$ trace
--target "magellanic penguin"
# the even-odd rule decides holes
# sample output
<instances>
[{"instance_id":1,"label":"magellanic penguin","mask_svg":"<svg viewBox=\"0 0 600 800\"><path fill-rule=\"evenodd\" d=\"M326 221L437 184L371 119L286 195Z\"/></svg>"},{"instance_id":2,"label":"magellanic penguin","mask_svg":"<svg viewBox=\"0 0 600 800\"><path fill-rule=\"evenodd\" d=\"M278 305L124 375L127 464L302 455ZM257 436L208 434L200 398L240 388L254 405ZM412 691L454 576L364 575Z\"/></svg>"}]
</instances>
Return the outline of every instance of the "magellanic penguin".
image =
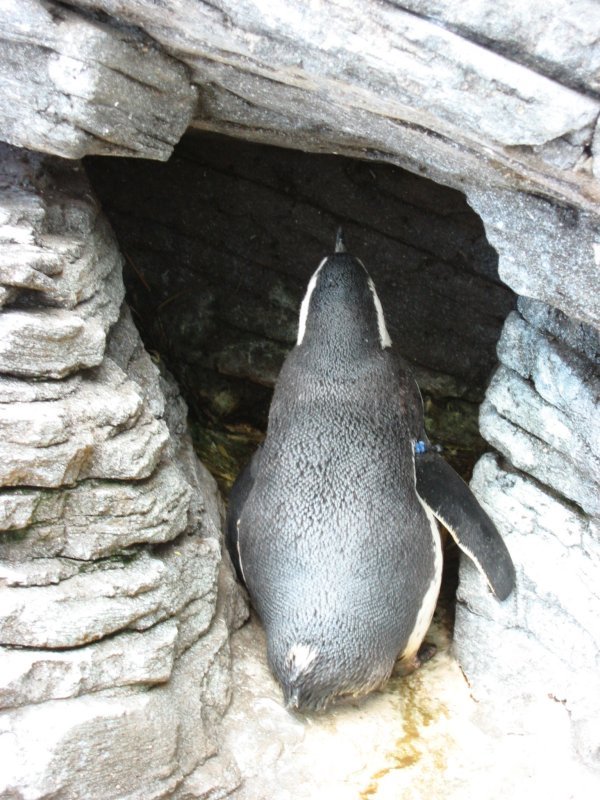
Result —
<instances>
[{"instance_id":1,"label":"magellanic penguin","mask_svg":"<svg viewBox=\"0 0 600 800\"><path fill-rule=\"evenodd\" d=\"M439 592L442 568L442 547L435 516L448 527L461 548L476 562L500 600L508 596L514 585L514 567L502 539L465 484L428 443L424 433L422 403L417 386L393 348L375 286L361 261L346 253L339 235L335 254L323 260L311 278L300 309L297 344L286 359L276 385L270 410L266 439L236 483L230 497L227 542L233 562L266 629L269 664L282 687L287 707L311 710L321 709L338 696L362 696L386 682L398 657L407 671L418 662L417 653L430 623Z\"/></svg>"}]
</instances>

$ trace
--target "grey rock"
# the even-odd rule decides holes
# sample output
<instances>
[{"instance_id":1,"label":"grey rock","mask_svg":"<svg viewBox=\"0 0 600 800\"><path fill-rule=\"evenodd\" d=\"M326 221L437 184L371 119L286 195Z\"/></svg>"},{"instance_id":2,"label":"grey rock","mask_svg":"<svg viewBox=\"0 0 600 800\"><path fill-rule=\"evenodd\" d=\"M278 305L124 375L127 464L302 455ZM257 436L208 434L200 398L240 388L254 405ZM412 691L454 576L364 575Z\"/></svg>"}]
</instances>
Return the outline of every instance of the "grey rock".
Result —
<instances>
[{"instance_id":1,"label":"grey rock","mask_svg":"<svg viewBox=\"0 0 600 800\"><path fill-rule=\"evenodd\" d=\"M590 514L600 515L600 376L595 345L598 334L587 326L572 322L565 326L560 339L556 335L562 314L535 301L521 301L520 305L536 321L534 326L515 311L507 319L498 346L498 355L503 364L494 375L480 410L481 430L486 439L508 457L513 464L577 503Z\"/></svg>"},{"instance_id":2,"label":"grey rock","mask_svg":"<svg viewBox=\"0 0 600 800\"><path fill-rule=\"evenodd\" d=\"M90 190L84 171L79 163L70 163L1 144L0 149L0 244L0 285L12 292L11 302L35 298L37 304L72 309L98 292L104 280L120 266L122 259L109 226Z\"/></svg>"},{"instance_id":3,"label":"grey rock","mask_svg":"<svg viewBox=\"0 0 600 800\"><path fill-rule=\"evenodd\" d=\"M44 650L0 648L0 707L6 708L77 696L106 689L135 685L151 685L167 682L173 669L178 626L176 619L170 619L143 632L125 632L105 639L91 645L70 650Z\"/></svg>"},{"instance_id":4,"label":"grey rock","mask_svg":"<svg viewBox=\"0 0 600 800\"><path fill-rule=\"evenodd\" d=\"M15 561L56 556L86 561L105 557L142 542L157 543L174 539L188 527L188 518L193 489L185 478L179 464L166 462L160 465L148 479L133 482L99 481L83 481L74 487L42 491L24 489L0 490L0 559Z\"/></svg>"},{"instance_id":5,"label":"grey rock","mask_svg":"<svg viewBox=\"0 0 600 800\"><path fill-rule=\"evenodd\" d=\"M74 392L54 401L0 403L0 429L2 436L0 447L0 485L9 486L25 485L30 486L57 487L86 478L139 479L148 477L156 467L169 438L165 423L151 415L145 406L139 389L113 361L106 359L97 370L83 375Z\"/></svg>"},{"instance_id":6,"label":"grey rock","mask_svg":"<svg viewBox=\"0 0 600 800\"><path fill-rule=\"evenodd\" d=\"M600 425L598 421L600 397L600 378L598 354L593 358L589 358L529 324L515 312L507 318L498 347L498 354L501 361L532 384L540 399L556 408L563 417L563 421L581 441L579 447L572 447L574 457L587 450L600 458ZM546 425L542 418L527 428L535 433L545 427L550 435L554 435L553 424L550 419ZM600 476L600 467L588 460L586 467L593 475ZM584 344L592 343L592 333L597 333L584 326L587 335ZM568 339L568 327L562 335Z\"/></svg>"},{"instance_id":7,"label":"grey rock","mask_svg":"<svg viewBox=\"0 0 600 800\"><path fill-rule=\"evenodd\" d=\"M4 139L16 145L71 158L80 158L89 153L134 155L165 160L188 124L196 102L196 92L189 82L186 68L157 48L155 44L132 28L116 27L76 13L60 4L33 0L10 0L3 4L0 20L0 58L4 65L1 75L0 123Z\"/></svg>"},{"instance_id":8,"label":"grey rock","mask_svg":"<svg viewBox=\"0 0 600 800\"><path fill-rule=\"evenodd\" d=\"M178 612L191 602L201 600L200 606L194 609L200 628L206 629L210 623L214 609L220 548L213 539L201 539L197 536L185 537L179 541L166 545L161 553L140 552L126 558L101 561L54 586L0 587L0 644L40 648L48 647L61 648L78 646L124 629L144 630Z\"/></svg>"},{"instance_id":9,"label":"grey rock","mask_svg":"<svg viewBox=\"0 0 600 800\"><path fill-rule=\"evenodd\" d=\"M347 102L360 100L371 110L425 125L433 123L431 111L434 107L438 125L454 125L459 107L465 128L477 137L481 134L504 144L534 144L556 138L567 132L593 123L597 104L425 20L390 6L354 5L352 13L335 2L319 8L319 14L298 12L291 0L280 1L278 15L268 15L249 3L234 3L223 0L200 15L192 14L193 2L172 4L167 27L162 14L147 0L133 0L125 7L112 0L85 0L78 5L98 7L140 25L160 41L186 47L186 60L196 67L195 77L206 77L206 61L227 39L229 63L246 72L244 57L249 55L250 33L252 29L252 58L269 63L271 70L281 69L292 54L304 77L324 86L337 80ZM444 52L446 74L441 81L432 55ZM501 94L492 83L501 73L505 89ZM356 20L364 19L368 9L369 27L353 27ZM352 83L340 80L352 62ZM382 41L390 43L386 50L379 45ZM270 43L277 37L279 49Z\"/></svg>"},{"instance_id":10,"label":"grey rock","mask_svg":"<svg viewBox=\"0 0 600 800\"><path fill-rule=\"evenodd\" d=\"M169 682L149 689L142 687L115 688L68 699L49 701L5 711L0 715L0 760L3 766L0 782L0 796L42 799L56 793L68 797L115 798L122 800L156 800L170 797L186 776L216 754L217 742L212 725L223 712L230 696L224 667L229 658L228 633L225 624L217 619L208 633L176 661Z\"/></svg>"},{"instance_id":11,"label":"grey rock","mask_svg":"<svg viewBox=\"0 0 600 800\"><path fill-rule=\"evenodd\" d=\"M551 338L559 340L572 350L589 360L594 365L598 364L600 357L600 330L574 319L572 319L558 309L528 297L520 297L517 304L520 314L534 327Z\"/></svg>"},{"instance_id":12,"label":"grey rock","mask_svg":"<svg viewBox=\"0 0 600 800\"><path fill-rule=\"evenodd\" d=\"M512 464L559 492L563 497L573 500L589 514L600 514L600 499L598 493L598 484L594 477L577 468L573 460L554 449L550 444L525 430L506 417L516 418L520 415L515 412L518 407L520 413L525 413L527 425L531 418L521 406L521 395L517 393L511 396L503 386L499 384L490 388L490 400L486 399L480 407L480 430L485 439L508 458ZM569 436L568 428L562 426L563 440ZM550 412L548 421L552 422L556 415ZM495 408L494 401L500 405L502 414ZM532 414L537 404L533 403L529 410Z\"/></svg>"},{"instance_id":13,"label":"grey rock","mask_svg":"<svg viewBox=\"0 0 600 800\"><path fill-rule=\"evenodd\" d=\"M596 27L593 22L598 20L598 8L594 0L553 0L550 4L545 0L532 0L526 3L516 3L512 0L501 0L497 2L483 2L479 0L457 3L452 0L393 0L394 3L417 14L434 20L472 40L481 43L565 84L584 87L594 92L600 91L600 46L594 32Z\"/></svg>"},{"instance_id":14,"label":"grey rock","mask_svg":"<svg viewBox=\"0 0 600 800\"><path fill-rule=\"evenodd\" d=\"M517 593L500 605L490 594L467 558L461 561L454 649L476 697L492 707L496 724L506 729L527 719L527 708L542 696L551 695L581 721L588 720L592 726L599 714L598 645L600 638L600 598L595 577L600 566L597 544L600 528L599 521L590 518L531 478L511 468L504 468L496 456L486 455L476 465L471 487L504 536L517 568Z\"/></svg>"},{"instance_id":15,"label":"grey rock","mask_svg":"<svg viewBox=\"0 0 600 800\"><path fill-rule=\"evenodd\" d=\"M193 0L158 6L150 0L78 0L77 7L104 11L114 19L138 27L188 66L201 95L193 125L206 129L283 146L388 160L417 172L424 170L436 180L463 190L465 183L517 187L592 210L598 193L586 170L587 148L600 106L597 100L566 87L482 46L391 4L380 5L364 0L349 7L340 1L320 5L318 11L298 8L294 0L281 0L275 15L254 4L222 0L200 10ZM570 170L545 162L535 148L564 138ZM555 32L571 53L580 44L566 26Z\"/></svg>"},{"instance_id":16,"label":"grey rock","mask_svg":"<svg viewBox=\"0 0 600 800\"><path fill-rule=\"evenodd\" d=\"M41 558L14 563L4 561L0 562L0 582L3 587L36 586L45 586L57 584L79 573L81 565L74 561L62 558Z\"/></svg>"},{"instance_id":17,"label":"grey rock","mask_svg":"<svg viewBox=\"0 0 600 800\"><path fill-rule=\"evenodd\" d=\"M600 254L597 243L600 236L600 219L597 215L559 206L544 199L522 193L474 188L467 192L468 202L482 218L488 239L499 253L499 275L516 293L540 300L563 311L566 315L596 327L600 327L600 299L596 287Z\"/></svg>"},{"instance_id":18,"label":"grey rock","mask_svg":"<svg viewBox=\"0 0 600 800\"><path fill-rule=\"evenodd\" d=\"M225 757L216 755L210 758L200 767L193 771L177 789L172 796L172 800L218 800L222 798L231 796L240 785L242 780L239 769L231 756Z\"/></svg>"},{"instance_id":19,"label":"grey rock","mask_svg":"<svg viewBox=\"0 0 600 800\"><path fill-rule=\"evenodd\" d=\"M95 295L72 310L47 308L41 309L5 309L0 317L0 371L20 377L61 378L75 371L100 365L103 358L108 330L117 319L124 296L120 263L108 277Z\"/></svg>"}]
</instances>

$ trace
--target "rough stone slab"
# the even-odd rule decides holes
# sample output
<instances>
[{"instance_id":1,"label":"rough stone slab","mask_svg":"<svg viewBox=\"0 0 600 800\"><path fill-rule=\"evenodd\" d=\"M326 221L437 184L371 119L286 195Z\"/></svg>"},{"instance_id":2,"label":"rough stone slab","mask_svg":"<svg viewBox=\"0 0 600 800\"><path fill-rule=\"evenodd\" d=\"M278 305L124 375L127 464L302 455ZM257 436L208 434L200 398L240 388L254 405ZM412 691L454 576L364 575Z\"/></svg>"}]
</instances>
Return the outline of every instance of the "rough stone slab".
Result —
<instances>
[{"instance_id":1,"label":"rough stone slab","mask_svg":"<svg viewBox=\"0 0 600 800\"><path fill-rule=\"evenodd\" d=\"M160 41L186 52L186 60L192 64L195 57L213 57L218 49L226 52L225 59L245 72L251 56L254 72L286 72L290 85L314 84L327 88L335 82L355 104L417 123L432 123L431 108L440 120L453 125L460 107L463 125L478 138L481 134L504 144L539 144L595 122L598 106L594 101L558 85L456 35L400 9L364 2L319 3L317 8L301 7L289 0L279 0L275 13L270 14L254 3L221 0L199 11L195 2L168 2L168 13L146 0L134 0L125 7L115 0L85 0L78 5L97 7L141 25ZM434 55L444 53L444 76L440 79ZM496 84L499 74L503 82L501 89ZM359 27L357 23L366 20L370 23Z\"/></svg>"},{"instance_id":2,"label":"rough stone slab","mask_svg":"<svg viewBox=\"0 0 600 800\"><path fill-rule=\"evenodd\" d=\"M58 556L81 560L90 560L108 556L134 544L164 542L175 538L187 528L192 489L176 463L165 463L160 465L150 478L132 483L112 481L85 481L72 488L41 491L27 489L11 490L0 490L0 559L19 561L25 559Z\"/></svg>"},{"instance_id":3,"label":"rough stone slab","mask_svg":"<svg viewBox=\"0 0 600 800\"><path fill-rule=\"evenodd\" d=\"M138 331L133 321L128 304L123 304L118 324L114 327L108 340L106 353L109 358L117 364L140 389L148 409L155 417L162 418L167 414L164 386L159 369L145 350ZM183 402L178 389L174 388L172 400L180 411L181 423L177 431L171 431L171 435L175 438L179 438L185 430L187 422L187 406L180 407Z\"/></svg>"},{"instance_id":4,"label":"rough stone slab","mask_svg":"<svg viewBox=\"0 0 600 800\"><path fill-rule=\"evenodd\" d=\"M545 441L528 432L499 413L491 400L485 399L480 408L480 430L485 439L495 448L504 454L517 468L526 472L557 491L564 497L574 501L587 513L600 515L600 496L598 492L598 484L594 478L577 467L572 460L556 450ZM507 409L503 408L503 413L509 413ZM497 393L501 395L500 388Z\"/></svg>"},{"instance_id":5,"label":"rough stone slab","mask_svg":"<svg viewBox=\"0 0 600 800\"><path fill-rule=\"evenodd\" d=\"M92 194L84 171L79 163L72 163L15 148L1 143L0 153L0 285L12 292L11 303L20 297L34 300L39 304L72 309L95 294L100 288L104 279L119 266L122 260L109 226Z\"/></svg>"},{"instance_id":6,"label":"rough stone slab","mask_svg":"<svg viewBox=\"0 0 600 800\"><path fill-rule=\"evenodd\" d=\"M114 27L76 13L57 3L32 0L5 0L0 17L0 58L3 64L0 80L0 122L4 138L13 144L70 158L79 158L91 153L135 156L167 160L173 146L187 127L196 103L196 91L189 81L186 67L159 50L156 45L132 29Z\"/></svg>"},{"instance_id":7,"label":"rough stone slab","mask_svg":"<svg viewBox=\"0 0 600 800\"><path fill-rule=\"evenodd\" d=\"M97 366L102 362L108 331L118 318L124 295L120 262L94 296L72 310L44 308L22 310L5 308L0 316L0 372L20 377L62 378L78 370Z\"/></svg>"},{"instance_id":8,"label":"rough stone slab","mask_svg":"<svg viewBox=\"0 0 600 800\"><path fill-rule=\"evenodd\" d=\"M242 779L238 768L232 756L222 756L216 755L208 760L187 777L172 795L172 800L220 800L225 797L236 797L236 790L240 786Z\"/></svg>"},{"instance_id":9,"label":"rough stone slab","mask_svg":"<svg viewBox=\"0 0 600 800\"><path fill-rule=\"evenodd\" d=\"M482 218L488 239L499 254L499 276L518 294L534 298L559 309L568 316L587 323L596 328L600 328L600 293L596 290L600 261L600 219L598 215L560 206L542 198L511 191L472 188L467 191L468 202Z\"/></svg>"},{"instance_id":10,"label":"rough stone slab","mask_svg":"<svg viewBox=\"0 0 600 800\"><path fill-rule=\"evenodd\" d=\"M570 318L562 312L554 307L528 297L518 297L517 306L520 313L534 328L552 338L557 339L569 348L595 365L600 361L600 330Z\"/></svg>"},{"instance_id":11,"label":"rough stone slab","mask_svg":"<svg viewBox=\"0 0 600 800\"><path fill-rule=\"evenodd\" d=\"M152 416L145 406L139 389L114 362L106 358L101 367L82 376L74 392L54 401L0 403L0 485L57 487L86 478L141 479L148 477L156 467L169 437L165 423Z\"/></svg>"},{"instance_id":12,"label":"rough stone slab","mask_svg":"<svg viewBox=\"0 0 600 800\"><path fill-rule=\"evenodd\" d=\"M502 466L497 457L486 455L476 465L471 486L503 535L517 567L517 592L501 605L495 602L467 558L461 561L454 648L477 699L486 703L500 724L510 725L513 717L525 715L532 699L549 696L567 707L580 756L597 770L597 753L593 752L600 709L599 657L600 627L600 595L597 582L600 559L597 545L600 535L600 524L525 475Z\"/></svg>"},{"instance_id":13,"label":"rough stone slab","mask_svg":"<svg viewBox=\"0 0 600 800\"><path fill-rule=\"evenodd\" d=\"M175 614L193 600L202 599L202 614L205 630L210 623L214 609L220 548L214 540L190 536L168 545L159 553L142 552L132 557L100 563L92 571L84 571L53 586L14 587L0 586L0 644L38 648L75 647L124 629L143 630Z\"/></svg>"},{"instance_id":14,"label":"rough stone slab","mask_svg":"<svg viewBox=\"0 0 600 800\"><path fill-rule=\"evenodd\" d=\"M78 0L78 6L103 10L118 19L138 26L190 66L201 93L194 126L281 146L388 160L460 189L467 183L493 184L545 193L581 207L594 208L599 192L585 168L587 147L600 103L574 91L413 14L387 4L341 0L300 6L293 0L280 0L275 11L256 3L224 0L199 7L193 0L171 1L159 6L149 0ZM569 163L577 162L577 171L546 163L534 149L546 142L559 142L559 150L567 149ZM568 137L577 139L574 152Z\"/></svg>"},{"instance_id":15,"label":"rough stone slab","mask_svg":"<svg viewBox=\"0 0 600 800\"><path fill-rule=\"evenodd\" d=\"M589 482L600 481L600 431L595 423L599 410L588 417L568 413L545 401L536 390L537 386L522 377L516 372L501 365L496 372L488 388L486 398L502 416L548 445L566 459L565 464L570 463L584 475L589 475Z\"/></svg>"},{"instance_id":16,"label":"rough stone slab","mask_svg":"<svg viewBox=\"0 0 600 800\"><path fill-rule=\"evenodd\" d=\"M238 800L294 800L307 797L311 800L356 800L360 797L375 797L379 800L421 800L429 798L504 800L508 796L524 800L541 790L546 797L559 800L573 796L573 786L586 798L598 790L600 779L586 773L570 752L570 715L560 703L544 696L518 720L493 715L482 721L480 715L484 703L475 703L459 666L447 653L448 641L430 634L439 646L435 658L412 675L359 702L340 706L323 715L290 714L281 704L281 693L267 668L264 635L255 620L232 636L234 678L232 703L224 719L224 738L241 772L242 784L233 796Z\"/></svg>"},{"instance_id":17,"label":"rough stone slab","mask_svg":"<svg viewBox=\"0 0 600 800\"><path fill-rule=\"evenodd\" d=\"M78 574L81 569L81 564L72 560L60 558L48 558L42 557L20 562L0 561L0 585L4 587L33 586L45 586L57 584Z\"/></svg>"},{"instance_id":18,"label":"rough stone slab","mask_svg":"<svg viewBox=\"0 0 600 800\"><path fill-rule=\"evenodd\" d=\"M222 662L230 659L226 627L218 621L205 636L176 661L169 683L149 689L114 689L65 700L56 700L0 712L0 796L39 800L52 796L130 800L168 800L184 778L216 753L215 727L207 728L223 712L228 700L228 686Z\"/></svg>"},{"instance_id":19,"label":"rough stone slab","mask_svg":"<svg viewBox=\"0 0 600 800\"><path fill-rule=\"evenodd\" d=\"M529 0L525 3L516 3L512 0L496 0L492 2L469 0L458 3L453 0L392 0L396 5L433 20L475 42L482 43L503 54L567 85L583 87L594 92L600 91L600 43L596 34L600 20L598 6L594 0Z\"/></svg>"},{"instance_id":20,"label":"rough stone slab","mask_svg":"<svg viewBox=\"0 0 600 800\"><path fill-rule=\"evenodd\" d=\"M170 619L141 633L131 632L122 633L90 645L70 650L53 651L43 650L0 648L0 708L6 708L44 702L48 700L66 698L117 687L140 684L149 685L167 682L172 672L178 628L177 621Z\"/></svg>"},{"instance_id":21,"label":"rough stone slab","mask_svg":"<svg viewBox=\"0 0 600 800\"><path fill-rule=\"evenodd\" d=\"M586 462L586 452L600 460L600 425L597 421L600 413L600 363L598 350L593 359L588 359L530 325L515 312L507 319L498 346L498 355L501 361L527 381L531 381L541 403L549 404L555 408L555 424L542 416L524 427L540 436L540 431L546 431L547 435L541 434L541 439L560 434L557 428L568 427L572 435L579 438L580 443L569 448L575 462L581 456ZM586 468L600 479L600 463L594 464L588 457Z\"/></svg>"}]
</instances>

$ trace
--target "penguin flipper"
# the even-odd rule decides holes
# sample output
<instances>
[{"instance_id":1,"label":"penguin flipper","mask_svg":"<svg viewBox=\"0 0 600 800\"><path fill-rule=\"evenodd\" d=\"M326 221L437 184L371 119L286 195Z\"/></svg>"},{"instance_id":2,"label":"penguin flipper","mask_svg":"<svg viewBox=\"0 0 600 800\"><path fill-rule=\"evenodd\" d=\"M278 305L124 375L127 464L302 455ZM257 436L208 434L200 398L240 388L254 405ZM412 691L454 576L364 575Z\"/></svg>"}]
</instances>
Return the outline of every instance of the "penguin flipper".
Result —
<instances>
[{"instance_id":1,"label":"penguin flipper","mask_svg":"<svg viewBox=\"0 0 600 800\"><path fill-rule=\"evenodd\" d=\"M428 449L425 453L415 454L416 488L419 496L436 517L450 532L457 544L472 560L486 579L495 595L502 601L509 596L515 585L515 570L511 557L505 544L494 524L475 498L469 487L438 453Z\"/></svg>"},{"instance_id":2,"label":"penguin flipper","mask_svg":"<svg viewBox=\"0 0 600 800\"><path fill-rule=\"evenodd\" d=\"M236 478L229 495L225 535L225 540L228 552L235 569L239 581L245 586L245 582L242 565L240 560L239 539L239 529L238 524L240 520L243 508L253 486L259 468L262 446L259 445L249 462Z\"/></svg>"}]
</instances>

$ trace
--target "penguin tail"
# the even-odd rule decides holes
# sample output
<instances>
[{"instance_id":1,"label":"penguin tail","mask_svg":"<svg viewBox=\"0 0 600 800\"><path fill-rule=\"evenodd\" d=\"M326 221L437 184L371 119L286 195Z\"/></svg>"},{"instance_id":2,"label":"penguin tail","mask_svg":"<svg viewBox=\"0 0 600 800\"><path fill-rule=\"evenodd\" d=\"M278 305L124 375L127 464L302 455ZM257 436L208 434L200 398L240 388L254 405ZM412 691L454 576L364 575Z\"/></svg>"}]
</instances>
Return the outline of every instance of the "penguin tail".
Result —
<instances>
[{"instance_id":1,"label":"penguin tail","mask_svg":"<svg viewBox=\"0 0 600 800\"><path fill-rule=\"evenodd\" d=\"M342 226L339 226L336 232L335 244L335 248L334 253L343 253L347 252L345 243L344 238L343 230Z\"/></svg>"}]
</instances>

